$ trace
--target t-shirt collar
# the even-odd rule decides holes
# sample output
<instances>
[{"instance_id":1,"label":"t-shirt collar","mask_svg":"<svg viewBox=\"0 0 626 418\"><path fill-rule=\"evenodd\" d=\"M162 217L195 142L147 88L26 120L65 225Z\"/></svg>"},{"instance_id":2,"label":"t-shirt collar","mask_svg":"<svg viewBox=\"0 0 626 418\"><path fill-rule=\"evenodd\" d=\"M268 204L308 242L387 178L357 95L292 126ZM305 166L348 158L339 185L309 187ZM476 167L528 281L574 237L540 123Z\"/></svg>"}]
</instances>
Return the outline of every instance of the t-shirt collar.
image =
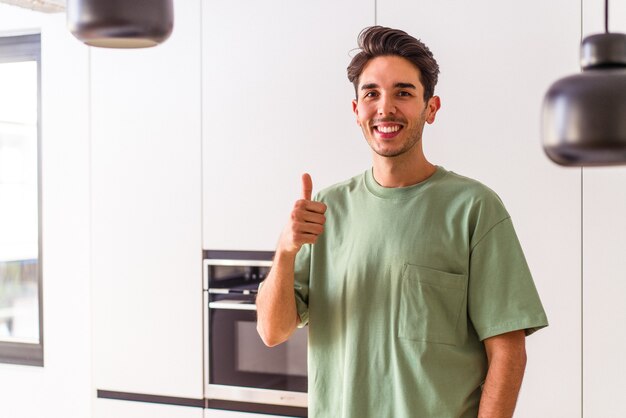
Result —
<instances>
[{"instance_id":1,"label":"t-shirt collar","mask_svg":"<svg viewBox=\"0 0 626 418\"><path fill-rule=\"evenodd\" d=\"M373 175L373 167L367 170L364 175L365 184L368 191L378 197L386 199L402 199L412 197L421 192L447 174L447 170L441 166L436 165L436 170L430 177L416 184L410 186L393 188L394 187L384 187L377 183Z\"/></svg>"}]
</instances>

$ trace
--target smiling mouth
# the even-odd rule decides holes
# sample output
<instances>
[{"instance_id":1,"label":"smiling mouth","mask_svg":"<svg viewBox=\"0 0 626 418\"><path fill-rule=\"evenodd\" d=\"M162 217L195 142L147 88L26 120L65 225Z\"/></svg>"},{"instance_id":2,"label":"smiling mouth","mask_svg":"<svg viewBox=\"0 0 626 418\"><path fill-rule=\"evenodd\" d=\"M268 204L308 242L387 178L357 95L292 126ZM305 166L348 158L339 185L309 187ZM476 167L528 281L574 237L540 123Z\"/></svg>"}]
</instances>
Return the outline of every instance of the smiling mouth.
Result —
<instances>
[{"instance_id":1,"label":"smiling mouth","mask_svg":"<svg viewBox=\"0 0 626 418\"><path fill-rule=\"evenodd\" d=\"M392 126L375 126L374 129L379 132L384 133L393 133L398 131L402 128L401 125L394 125Z\"/></svg>"},{"instance_id":2,"label":"smiling mouth","mask_svg":"<svg viewBox=\"0 0 626 418\"><path fill-rule=\"evenodd\" d=\"M390 138L395 136L403 127L401 124L391 123L376 125L373 128L375 133L384 138Z\"/></svg>"}]
</instances>

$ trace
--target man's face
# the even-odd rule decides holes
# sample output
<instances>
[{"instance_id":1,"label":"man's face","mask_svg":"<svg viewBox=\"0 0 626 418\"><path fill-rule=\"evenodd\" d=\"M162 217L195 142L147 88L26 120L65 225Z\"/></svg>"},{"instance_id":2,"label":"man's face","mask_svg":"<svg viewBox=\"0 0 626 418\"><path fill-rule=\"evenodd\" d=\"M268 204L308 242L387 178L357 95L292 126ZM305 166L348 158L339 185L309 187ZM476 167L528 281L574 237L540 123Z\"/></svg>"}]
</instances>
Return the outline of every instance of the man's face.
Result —
<instances>
[{"instance_id":1,"label":"man's face","mask_svg":"<svg viewBox=\"0 0 626 418\"><path fill-rule=\"evenodd\" d=\"M398 56L380 56L368 61L360 76L357 92L357 99L353 101L353 110L357 118L357 122L363 131L365 137L373 151L377 154L384 157L394 157L410 152L421 152L421 147L414 147L421 140L424 123L434 123L436 113L440 106L439 98L435 96L425 103L423 97L424 90L419 78L419 71L410 61Z\"/></svg>"}]
</instances>

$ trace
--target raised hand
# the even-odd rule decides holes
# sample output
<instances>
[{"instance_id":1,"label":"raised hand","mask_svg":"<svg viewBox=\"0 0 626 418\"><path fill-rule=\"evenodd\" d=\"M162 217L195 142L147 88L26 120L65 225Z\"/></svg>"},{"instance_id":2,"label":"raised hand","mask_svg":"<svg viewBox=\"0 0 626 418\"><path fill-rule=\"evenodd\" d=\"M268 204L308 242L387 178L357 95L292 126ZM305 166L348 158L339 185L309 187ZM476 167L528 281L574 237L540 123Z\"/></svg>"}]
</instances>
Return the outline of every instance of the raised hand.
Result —
<instances>
[{"instance_id":1,"label":"raised hand","mask_svg":"<svg viewBox=\"0 0 626 418\"><path fill-rule=\"evenodd\" d=\"M288 253L297 253L304 244L314 244L317 240L318 236L323 232L326 219L324 215L328 207L323 203L311 200L313 186L311 178L309 174L306 173L302 175L302 194L301 199L297 200L291 213L290 219L282 233L279 242L278 249Z\"/></svg>"}]
</instances>

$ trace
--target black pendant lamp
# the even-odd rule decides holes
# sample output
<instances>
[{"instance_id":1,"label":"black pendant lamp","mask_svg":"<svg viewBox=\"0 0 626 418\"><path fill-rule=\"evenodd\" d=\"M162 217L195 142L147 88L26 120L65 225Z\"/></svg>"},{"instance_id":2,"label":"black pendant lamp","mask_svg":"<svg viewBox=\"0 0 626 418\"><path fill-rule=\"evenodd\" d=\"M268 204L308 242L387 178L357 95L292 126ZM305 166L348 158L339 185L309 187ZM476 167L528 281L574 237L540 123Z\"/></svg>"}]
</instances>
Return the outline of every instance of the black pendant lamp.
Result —
<instances>
[{"instance_id":1,"label":"black pendant lamp","mask_svg":"<svg viewBox=\"0 0 626 418\"><path fill-rule=\"evenodd\" d=\"M173 27L173 0L67 0L67 25L72 34L81 41L90 46L110 48L142 48L155 46L165 41L171 34Z\"/></svg>"},{"instance_id":2,"label":"black pendant lamp","mask_svg":"<svg viewBox=\"0 0 626 418\"><path fill-rule=\"evenodd\" d=\"M582 72L556 81L549 89L544 98L542 117L542 132L544 149L549 158L556 163L565 166L602 166L626 164L626 34L608 32L608 0L605 0L605 33L587 36L581 43L581 62Z\"/></svg>"}]
</instances>

